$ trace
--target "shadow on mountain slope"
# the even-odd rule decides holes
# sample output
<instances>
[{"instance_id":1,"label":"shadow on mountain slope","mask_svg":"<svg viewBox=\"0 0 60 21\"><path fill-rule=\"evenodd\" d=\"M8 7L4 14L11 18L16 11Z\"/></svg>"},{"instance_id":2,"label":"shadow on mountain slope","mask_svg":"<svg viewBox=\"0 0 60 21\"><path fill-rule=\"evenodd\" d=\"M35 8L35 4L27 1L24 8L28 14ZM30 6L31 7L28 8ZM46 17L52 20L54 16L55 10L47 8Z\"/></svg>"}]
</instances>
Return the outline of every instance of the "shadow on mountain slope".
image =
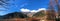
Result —
<instances>
[{"instance_id":1,"label":"shadow on mountain slope","mask_svg":"<svg viewBox=\"0 0 60 21\"><path fill-rule=\"evenodd\" d=\"M7 19L14 18L27 18L27 15L20 12L12 12L14 13L9 13L3 16L3 19ZM2 17L2 16L1 15L1 17Z\"/></svg>"}]
</instances>

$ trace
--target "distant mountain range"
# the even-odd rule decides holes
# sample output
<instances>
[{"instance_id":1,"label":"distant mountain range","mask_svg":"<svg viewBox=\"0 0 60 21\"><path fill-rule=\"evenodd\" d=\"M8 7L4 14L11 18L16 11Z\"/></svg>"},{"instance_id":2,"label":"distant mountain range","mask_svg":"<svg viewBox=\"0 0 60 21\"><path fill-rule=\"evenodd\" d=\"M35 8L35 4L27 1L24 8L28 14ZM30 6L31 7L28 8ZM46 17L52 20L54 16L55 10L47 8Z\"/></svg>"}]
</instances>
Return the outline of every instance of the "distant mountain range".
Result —
<instances>
[{"instance_id":1,"label":"distant mountain range","mask_svg":"<svg viewBox=\"0 0 60 21\"><path fill-rule=\"evenodd\" d=\"M9 13L3 16L0 16L0 19L4 19L15 18L27 18L28 16L20 12L12 12L14 13Z\"/></svg>"},{"instance_id":2,"label":"distant mountain range","mask_svg":"<svg viewBox=\"0 0 60 21\"><path fill-rule=\"evenodd\" d=\"M31 18L34 14L34 17L36 13L34 12L12 12L14 13L9 13L3 16L0 16L0 19L4 19L15 18L26 18L30 16ZM39 12L40 12L40 11L39 10ZM37 13L38 15L38 12Z\"/></svg>"}]
</instances>

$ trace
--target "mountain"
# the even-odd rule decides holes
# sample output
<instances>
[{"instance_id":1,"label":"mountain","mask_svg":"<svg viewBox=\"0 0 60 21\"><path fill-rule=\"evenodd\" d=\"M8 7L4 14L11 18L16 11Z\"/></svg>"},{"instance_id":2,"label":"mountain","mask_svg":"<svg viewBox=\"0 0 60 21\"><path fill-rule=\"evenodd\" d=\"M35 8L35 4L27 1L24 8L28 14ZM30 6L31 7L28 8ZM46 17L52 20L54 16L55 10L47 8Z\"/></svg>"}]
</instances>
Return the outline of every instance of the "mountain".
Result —
<instances>
[{"instance_id":1,"label":"mountain","mask_svg":"<svg viewBox=\"0 0 60 21\"><path fill-rule=\"evenodd\" d=\"M27 15L28 14L32 12L22 12L22 13Z\"/></svg>"},{"instance_id":2,"label":"mountain","mask_svg":"<svg viewBox=\"0 0 60 21\"><path fill-rule=\"evenodd\" d=\"M12 13L8 13L8 14L3 16L4 19L15 18L27 18L28 16L20 12L14 12Z\"/></svg>"},{"instance_id":3,"label":"mountain","mask_svg":"<svg viewBox=\"0 0 60 21\"><path fill-rule=\"evenodd\" d=\"M37 12L21 12L24 14L28 16L28 17L32 17L34 13L35 14Z\"/></svg>"},{"instance_id":4,"label":"mountain","mask_svg":"<svg viewBox=\"0 0 60 21\"><path fill-rule=\"evenodd\" d=\"M38 12L33 15L33 17L41 17L45 16L45 10L42 10Z\"/></svg>"},{"instance_id":5,"label":"mountain","mask_svg":"<svg viewBox=\"0 0 60 21\"><path fill-rule=\"evenodd\" d=\"M44 12L47 10L40 10L42 11L34 12L23 12L21 13L25 14L30 17L34 16L38 16L40 13L42 16L43 13L42 12L46 13Z\"/></svg>"},{"instance_id":6,"label":"mountain","mask_svg":"<svg viewBox=\"0 0 60 21\"><path fill-rule=\"evenodd\" d=\"M32 13L28 13L27 16L31 17L36 13L34 12L30 12Z\"/></svg>"},{"instance_id":7,"label":"mountain","mask_svg":"<svg viewBox=\"0 0 60 21\"><path fill-rule=\"evenodd\" d=\"M3 19L3 16L0 16L0 19Z\"/></svg>"}]
</instances>

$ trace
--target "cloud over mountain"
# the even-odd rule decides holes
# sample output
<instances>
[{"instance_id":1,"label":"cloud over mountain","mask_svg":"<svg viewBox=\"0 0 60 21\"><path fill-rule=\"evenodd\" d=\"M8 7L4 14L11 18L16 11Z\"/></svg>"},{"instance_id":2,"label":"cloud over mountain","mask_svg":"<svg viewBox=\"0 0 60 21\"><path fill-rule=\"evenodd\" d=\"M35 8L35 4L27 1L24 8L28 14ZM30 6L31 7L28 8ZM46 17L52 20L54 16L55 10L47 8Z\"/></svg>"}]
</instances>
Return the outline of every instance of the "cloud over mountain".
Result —
<instances>
[{"instance_id":1,"label":"cloud over mountain","mask_svg":"<svg viewBox=\"0 0 60 21\"><path fill-rule=\"evenodd\" d=\"M38 12L42 10L46 10L46 8L40 8L37 10L31 10L23 8L19 10L22 12Z\"/></svg>"}]
</instances>

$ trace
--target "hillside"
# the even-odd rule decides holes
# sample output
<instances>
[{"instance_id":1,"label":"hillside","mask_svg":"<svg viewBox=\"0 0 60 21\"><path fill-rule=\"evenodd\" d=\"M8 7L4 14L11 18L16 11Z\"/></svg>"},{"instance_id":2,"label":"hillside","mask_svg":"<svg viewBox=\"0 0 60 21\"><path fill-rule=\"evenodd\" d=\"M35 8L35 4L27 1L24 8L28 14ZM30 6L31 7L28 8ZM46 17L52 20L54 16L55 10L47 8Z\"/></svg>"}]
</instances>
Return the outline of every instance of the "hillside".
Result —
<instances>
[{"instance_id":1,"label":"hillside","mask_svg":"<svg viewBox=\"0 0 60 21\"><path fill-rule=\"evenodd\" d=\"M0 16L0 19L3 19L3 16Z\"/></svg>"},{"instance_id":2,"label":"hillside","mask_svg":"<svg viewBox=\"0 0 60 21\"><path fill-rule=\"evenodd\" d=\"M24 14L20 12L12 12L14 13L9 13L3 16L3 19L15 18L27 18L27 15ZM2 17L1 15L0 18Z\"/></svg>"},{"instance_id":3,"label":"hillside","mask_svg":"<svg viewBox=\"0 0 60 21\"><path fill-rule=\"evenodd\" d=\"M41 11L40 11L34 14L33 17L35 16L36 17L44 17L45 15L45 11L43 10Z\"/></svg>"}]
</instances>

